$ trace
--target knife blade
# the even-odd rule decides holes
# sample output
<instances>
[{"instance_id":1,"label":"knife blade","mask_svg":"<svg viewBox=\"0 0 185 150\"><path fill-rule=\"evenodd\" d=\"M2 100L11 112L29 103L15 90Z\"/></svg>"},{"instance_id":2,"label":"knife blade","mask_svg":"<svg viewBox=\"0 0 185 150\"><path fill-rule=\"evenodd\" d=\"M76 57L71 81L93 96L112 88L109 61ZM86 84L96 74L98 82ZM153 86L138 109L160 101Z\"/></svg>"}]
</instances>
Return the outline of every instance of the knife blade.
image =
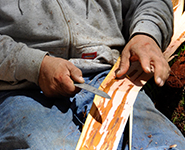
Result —
<instances>
[{"instance_id":1,"label":"knife blade","mask_svg":"<svg viewBox=\"0 0 185 150\"><path fill-rule=\"evenodd\" d=\"M103 97L110 99L112 98L108 95L108 94L103 91L96 88L88 84L84 83L74 83L75 86L80 88L83 89L84 89L95 94L100 96Z\"/></svg>"}]
</instances>

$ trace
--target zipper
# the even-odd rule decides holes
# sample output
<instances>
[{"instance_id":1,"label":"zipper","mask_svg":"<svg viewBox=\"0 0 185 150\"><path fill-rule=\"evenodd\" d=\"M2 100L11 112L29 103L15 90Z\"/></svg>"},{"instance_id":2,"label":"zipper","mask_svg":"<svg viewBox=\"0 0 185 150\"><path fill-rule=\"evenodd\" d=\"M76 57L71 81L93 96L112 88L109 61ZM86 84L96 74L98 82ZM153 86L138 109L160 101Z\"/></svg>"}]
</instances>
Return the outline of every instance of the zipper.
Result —
<instances>
[{"instance_id":1,"label":"zipper","mask_svg":"<svg viewBox=\"0 0 185 150\"><path fill-rule=\"evenodd\" d=\"M72 48L73 46L72 47L73 40L72 27L70 23L70 20L67 16L67 15L64 10L62 6L61 6L63 2L61 1L63 0L57 0L57 2L59 6L60 7L64 17L64 21L65 20L68 27L69 36L68 49L68 54L67 58L68 60L71 55Z\"/></svg>"}]
</instances>

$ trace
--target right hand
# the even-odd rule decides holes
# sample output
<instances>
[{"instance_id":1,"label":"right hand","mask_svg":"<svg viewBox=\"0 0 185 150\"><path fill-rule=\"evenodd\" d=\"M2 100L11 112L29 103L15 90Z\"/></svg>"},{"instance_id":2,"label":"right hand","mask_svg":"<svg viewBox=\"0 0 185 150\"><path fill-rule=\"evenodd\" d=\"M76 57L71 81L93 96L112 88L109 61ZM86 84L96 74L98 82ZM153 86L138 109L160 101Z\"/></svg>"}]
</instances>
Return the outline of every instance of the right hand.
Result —
<instances>
[{"instance_id":1,"label":"right hand","mask_svg":"<svg viewBox=\"0 0 185 150\"><path fill-rule=\"evenodd\" d=\"M74 86L74 82L73 81L81 83L85 82L84 81L81 70L75 66L70 62L64 59L55 57L49 56L46 55L43 60L41 66L39 76L39 85L45 96L50 97L56 97L65 96L67 97L74 96L78 91L79 93L80 89Z\"/></svg>"}]
</instances>

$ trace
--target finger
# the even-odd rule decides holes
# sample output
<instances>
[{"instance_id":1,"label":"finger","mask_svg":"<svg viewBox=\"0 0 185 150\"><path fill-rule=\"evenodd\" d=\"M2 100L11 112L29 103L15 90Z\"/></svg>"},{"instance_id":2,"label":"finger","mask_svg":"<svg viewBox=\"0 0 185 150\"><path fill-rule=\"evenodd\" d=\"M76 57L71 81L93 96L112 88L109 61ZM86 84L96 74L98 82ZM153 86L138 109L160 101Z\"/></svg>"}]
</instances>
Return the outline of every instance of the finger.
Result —
<instances>
[{"instance_id":1,"label":"finger","mask_svg":"<svg viewBox=\"0 0 185 150\"><path fill-rule=\"evenodd\" d=\"M151 60L146 56L140 56L140 62L144 72L147 73L151 73L152 71L151 64Z\"/></svg>"},{"instance_id":2,"label":"finger","mask_svg":"<svg viewBox=\"0 0 185 150\"><path fill-rule=\"evenodd\" d=\"M170 72L170 68L167 62L166 63L164 59L161 63L155 62L154 65L154 69L155 69L154 73L154 77L155 81L158 86L163 86L165 82L169 76Z\"/></svg>"},{"instance_id":3,"label":"finger","mask_svg":"<svg viewBox=\"0 0 185 150\"><path fill-rule=\"evenodd\" d=\"M66 87L64 88L67 90L64 90L66 94L70 95L70 96L74 95L73 96L81 90L81 89L75 86L74 87L74 82L83 83L85 82L82 76L82 73L80 69L75 66L70 62L68 62L67 66L69 73L67 77L66 75L66 81L67 81L69 82L66 82L70 84L65 84Z\"/></svg>"},{"instance_id":4,"label":"finger","mask_svg":"<svg viewBox=\"0 0 185 150\"><path fill-rule=\"evenodd\" d=\"M54 75L53 80L54 80L51 85L52 86L51 89L53 89L54 92L56 90L58 94L65 96L68 95L72 95L76 89L76 87L74 85L73 81L70 76L70 72L67 66L68 62L66 63L64 62L61 68L58 68L57 73Z\"/></svg>"},{"instance_id":5,"label":"finger","mask_svg":"<svg viewBox=\"0 0 185 150\"><path fill-rule=\"evenodd\" d=\"M130 66L130 52L125 49L124 49L122 53L120 62L118 70L116 72L116 77L120 78L122 76L127 72Z\"/></svg>"},{"instance_id":6,"label":"finger","mask_svg":"<svg viewBox=\"0 0 185 150\"><path fill-rule=\"evenodd\" d=\"M81 90L74 85L74 81L76 82L80 82L80 83L84 81L82 77L82 74L80 69L79 69L70 62L69 61L65 61L65 66L62 71L63 73L59 75L60 77L59 76L60 81L59 79L60 83L59 86L58 91L61 95L69 97L69 96L73 96Z\"/></svg>"},{"instance_id":7,"label":"finger","mask_svg":"<svg viewBox=\"0 0 185 150\"><path fill-rule=\"evenodd\" d=\"M75 66L71 63L70 62L68 67L70 72L70 74L71 78L76 82L80 83L84 83L85 82L82 76L83 76L81 70Z\"/></svg>"},{"instance_id":8,"label":"finger","mask_svg":"<svg viewBox=\"0 0 185 150\"><path fill-rule=\"evenodd\" d=\"M63 82L60 83L60 86L58 90L59 91L61 95L67 96L71 96L75 94L81 90L79 89L78 88L74 86L74 82L73 81L69 75L65 75L63 79L64 79Z\"/></svg>"}]
</instances>

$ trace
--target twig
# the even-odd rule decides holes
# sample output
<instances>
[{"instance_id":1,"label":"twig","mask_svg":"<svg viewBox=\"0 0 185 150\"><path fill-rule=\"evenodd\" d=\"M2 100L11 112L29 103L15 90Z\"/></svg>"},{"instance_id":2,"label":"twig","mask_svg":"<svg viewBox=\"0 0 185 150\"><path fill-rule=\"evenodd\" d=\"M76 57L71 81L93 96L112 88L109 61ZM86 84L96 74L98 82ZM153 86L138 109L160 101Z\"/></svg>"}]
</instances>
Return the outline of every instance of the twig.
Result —
<instances>
[{"instance_id":1,"label":"twig","mask_svg":"<svg viewBox=\"0 0 185 150\"><path fill-rule=\"evenodd\" d=\"M129 150L131 150L132 144L132 134L133 120L133 107L132 105L131 110L129 121Z\"/></svg>"}]
</instances>

